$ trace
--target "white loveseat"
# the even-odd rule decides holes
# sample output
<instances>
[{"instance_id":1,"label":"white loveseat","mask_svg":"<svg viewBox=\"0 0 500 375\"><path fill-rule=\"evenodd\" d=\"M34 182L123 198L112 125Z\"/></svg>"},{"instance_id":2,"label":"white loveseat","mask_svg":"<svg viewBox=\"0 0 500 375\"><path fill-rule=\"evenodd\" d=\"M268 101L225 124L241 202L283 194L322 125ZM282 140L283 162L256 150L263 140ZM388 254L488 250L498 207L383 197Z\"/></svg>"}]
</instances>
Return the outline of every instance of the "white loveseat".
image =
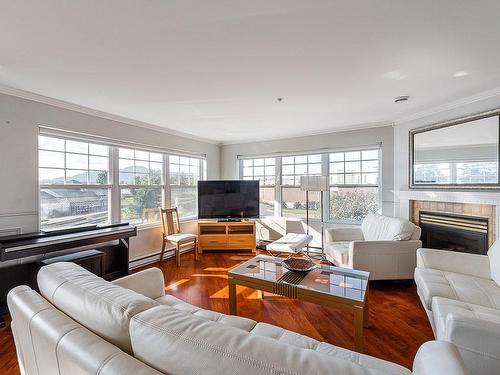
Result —
<instances>
[{"instance_id":1,"label":"white loveseat","mask_svg":"<svg viewBox=\"0 0 500 375\"><path fill-rule=\"evenodd\" d=\"M384 216L376 214L368 214L360 226L347 228L330 228L325 230L325 252L328 260L338 266L361 270L370 271L370 280L412 279L416 263L416 250L422 246L420 239L421 229L406 219Z\"/></svg>"},{"instance_id":2,"label":"white loveseat","mask_svg":"<svg viewBox=\"0 0 500 375\"><path fill-rule=\"evenodd\" d=\"M417 267L415 271L415 280L418 294L430 320L436 339L450 341L457 346L466 365L471 374L485 375L490 374L500 374L500 287L492 278L492 268L488 256L432 249L421 248L417 252ZM498 271L500 274L500 263L498 263ZM494 245L499 246L500 242Z\"/></svg>"},{"instance_id":3,"label":"white loveseat","mask_svg":"<svg viewBox=\"0 0 500 375\"><path fill-rule=\"evenodd\" d=\"M164 293L163 275L159 269L149 269L111 283L105 281L71 263L57 263L41 268L37 279L42 296L25 285L15 288L8 294L8 303L12 318L12 326L21 372L26 375L40 374L85 375L89 374L112 375L200 374L209 375L239 374L243 375L262 374L412 374L409 370L395 364L327 344L274 326L235 316L230 316L198 308ZM419 350L414 361L414 375L466 374L461 358L453 344L437 341L425 343Z\"/></svg>"}]
</instances>

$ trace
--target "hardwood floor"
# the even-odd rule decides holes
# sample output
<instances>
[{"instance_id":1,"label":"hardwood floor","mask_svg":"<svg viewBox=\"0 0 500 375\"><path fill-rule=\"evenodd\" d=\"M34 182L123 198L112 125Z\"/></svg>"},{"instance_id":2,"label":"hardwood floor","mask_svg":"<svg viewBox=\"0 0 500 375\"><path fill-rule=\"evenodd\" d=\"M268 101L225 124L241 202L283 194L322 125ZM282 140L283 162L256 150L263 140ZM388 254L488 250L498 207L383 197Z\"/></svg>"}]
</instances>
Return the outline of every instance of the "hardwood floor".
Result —
<instances>
[{"instance_id":1,"label":"hardwood floor","mask_svg":"<svg viewBox=\"0 0 500 375\"><path fill-rule=\"evenodd\" d=\"M416 351L423 342L433 339L432 331L424 311L417 296L415 286L404 283L377 283L370 286L370 327L364 330L364 348L366 354L391 361L411 368ZM238 287L237 291L238 305L238 314L255 320L269 323L348 349L353 349L353 318L350 314L304 302L295 301L284 297L268 295L263 300L257 299L257 292L248 288ZM229 313L228 300L227 273L228 269L251 257L249 253L237 253L218 252L201 254L195 266L192 253L183 255L180 269L176 267L174 258L165 261L162 266L166 283L166 292L197 306L225 313ZM6 375L19 375L13 340L9 324L0 330L0 373Z\"/></svg>"}]
</instances>

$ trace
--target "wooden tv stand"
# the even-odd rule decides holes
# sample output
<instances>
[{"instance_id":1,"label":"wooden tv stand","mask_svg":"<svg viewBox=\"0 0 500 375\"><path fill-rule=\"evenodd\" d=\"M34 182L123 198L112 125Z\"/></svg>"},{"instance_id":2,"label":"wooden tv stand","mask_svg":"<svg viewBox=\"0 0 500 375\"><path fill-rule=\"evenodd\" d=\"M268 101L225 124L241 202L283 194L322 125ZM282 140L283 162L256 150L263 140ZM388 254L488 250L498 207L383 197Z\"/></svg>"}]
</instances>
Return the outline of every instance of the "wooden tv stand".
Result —
<instances>
[{"instance_id":1,"label":"wooden tv stand","mask_svg":"<svg viewBox=\"0 0 500 375\"><path fill-rule=\"evenodd\" d=\"M225 250L248 249L256 253L256 226L254 221L229 222L207 221L198 221L198 250L201 254L205 250Z\"/></svg>"}]
</instances>

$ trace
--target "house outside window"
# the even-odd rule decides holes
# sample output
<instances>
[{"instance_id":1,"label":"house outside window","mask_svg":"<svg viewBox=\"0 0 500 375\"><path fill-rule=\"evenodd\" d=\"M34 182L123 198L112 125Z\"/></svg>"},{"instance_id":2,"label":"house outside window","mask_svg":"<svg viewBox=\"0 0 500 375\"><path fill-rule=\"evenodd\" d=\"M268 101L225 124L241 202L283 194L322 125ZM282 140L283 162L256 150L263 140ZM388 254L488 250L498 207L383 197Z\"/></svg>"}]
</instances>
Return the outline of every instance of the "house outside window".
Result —
<instances>
[{"instance_id":1,"label":"house outside window","mask_svg":"<svg viewBox=\"0 0 500 375\"><path fill-rule=\"evenodd\" d=\"M44 231L56 228L105 223L109 221L109 197L110 193L109 174L109 146L58 138L54 137L40 136L38 152L39 159L40 213L40 226Z\"/></svg>"},{"instance_id":2,"label":"house outside window","mask_svg":"<svg viewBox=\"0 0 500 375\"><path fill-rule=\"evenodd\" d=\"M163 154L145 151L121 148L119 150L119 173L120 195L121 220L136 224L150 223L159 221L158 208L162 206L163 186Z\"/></svg>"}]
</instances>

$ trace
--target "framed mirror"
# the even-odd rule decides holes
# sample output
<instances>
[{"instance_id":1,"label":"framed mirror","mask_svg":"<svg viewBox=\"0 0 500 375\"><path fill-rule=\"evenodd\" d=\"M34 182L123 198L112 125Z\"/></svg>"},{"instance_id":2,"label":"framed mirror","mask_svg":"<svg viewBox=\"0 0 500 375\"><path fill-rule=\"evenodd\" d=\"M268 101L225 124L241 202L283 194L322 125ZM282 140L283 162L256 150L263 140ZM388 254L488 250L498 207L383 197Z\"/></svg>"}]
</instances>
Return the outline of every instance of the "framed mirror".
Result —
<instances>
[{"instance_id":1,"label":"framed mirror","mask_svg":"<svg viewBox=\"0 0 500 375\"><path fill-rule=\"evenodd\" d=\"M443 123L417 129L410 131L410 188L457 189L500 189L499 158L500 110L497 110Z\"/></svg>"}]
</instances>

